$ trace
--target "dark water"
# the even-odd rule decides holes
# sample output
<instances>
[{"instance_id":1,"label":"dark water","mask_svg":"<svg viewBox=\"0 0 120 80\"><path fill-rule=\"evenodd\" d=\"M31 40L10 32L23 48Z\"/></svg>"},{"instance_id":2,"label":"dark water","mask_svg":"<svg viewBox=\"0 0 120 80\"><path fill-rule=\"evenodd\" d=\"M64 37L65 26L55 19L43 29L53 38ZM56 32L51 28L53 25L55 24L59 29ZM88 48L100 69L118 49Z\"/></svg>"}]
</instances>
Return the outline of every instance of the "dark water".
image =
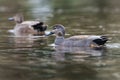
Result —
<instances>
[{"instance_id":1,"label":"dark water","mask_svg":"<svg viewBox=\"0 0 120 80\"><path fill-rule=\"evenodd\" d=\"M120 40L120 1L118 0L0 0L0 80L120 80ZM67 35L66 36L66 37L74 35L106 35L109 37L109 41L106 46L107 46L107 49L103 50L92 50L88 48L65 48L59 49L55 51L53 46L49 46L54 42L54 36L51 36L47 38L43 37L38 38L34 37L16 37L12 34L7 31L13 28L15 24L12 22L7 21L7 18L19 12L22 12L24 15L26 20L30 20L39 19L46 22L49 26L48 31L52 28L51 26L57 23L62 24L65 26Z\"/></svg>"}]
</instances>

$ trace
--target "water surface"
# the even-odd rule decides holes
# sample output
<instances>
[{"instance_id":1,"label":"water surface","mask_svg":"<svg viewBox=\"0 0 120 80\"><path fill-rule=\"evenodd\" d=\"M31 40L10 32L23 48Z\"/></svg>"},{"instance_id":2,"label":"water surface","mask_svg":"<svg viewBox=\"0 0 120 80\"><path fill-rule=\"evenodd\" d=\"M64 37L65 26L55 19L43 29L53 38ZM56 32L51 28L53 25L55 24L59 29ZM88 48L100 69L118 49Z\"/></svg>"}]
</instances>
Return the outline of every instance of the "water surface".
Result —
<instances>
[{"instance_id":1,"label":"water surface","mask_svg":"<svg viewBox=\"0 0 120 80\"><path fill-rule=\"evenodd\" d=\"M62 0L10 0L12 1L6 0L0 0L0 79L3 80L120 80L120 44L120 27L120 1L118 0ZM43 21L49 25L48 30L48 31L52 29L52 25L57 24L62 24L65 26L67 35L66 34L66 38L73 35L106 35L110 38L107 44L107 48L103 50L92 50L88 48L81 48L77 47L73 48L58 48L55 50L54 46L50 46L54 41L55 36L45 37L15 37L14 34L8 32L8 30L10 30L14 28L14 22L11 22L7 21L7 18L10 17L19 12L22 12L24 15L26 20L32 20L39 19Z\"/></svg>"}]
</instances>

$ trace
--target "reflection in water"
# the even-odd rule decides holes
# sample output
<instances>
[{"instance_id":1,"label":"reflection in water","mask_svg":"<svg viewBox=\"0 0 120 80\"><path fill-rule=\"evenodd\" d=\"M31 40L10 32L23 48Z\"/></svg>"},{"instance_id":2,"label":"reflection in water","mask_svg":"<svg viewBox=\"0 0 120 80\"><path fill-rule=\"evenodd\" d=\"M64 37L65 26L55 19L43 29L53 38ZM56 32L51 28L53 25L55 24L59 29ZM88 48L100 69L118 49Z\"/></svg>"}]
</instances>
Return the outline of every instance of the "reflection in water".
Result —
<instances>
[{"instance_id":1,"label":"reflection in water","mask_svg":"<svg viewBox=\"0 0 120 80\"><path fill-rule=\"evenodd\" d=\"M70 47L60 46L56 46L54 47L55 51L53 54L53 56L56 60L60 61L58 60L63 61L65 60L65 54L67 53L71 54L71 56L72 58L70 59L79 61L81 60L84 60L84 58L92 56L93 57L102 57L100 56L105 55L106 49L106 48L101 49L99 50L93 49L89 47Z\"/></svg>"},{"instance_id":2,"label":"reflection in water","mask_svg":"<svg viewBox=\"0 0 120 80\"><path fill-rule=\"evenodd\" d=\"M74 35L77 34L94 34L92 35L96 34L96 33L93 33L97 31L97 33L97 34L102 35L103 34L104 36L107 27L108 27L106 23L109 18L110 14L109 9L109 2L106 0L95 0L91 1L85 0L86 1L79 0L79 1L77 0L73 1L71 0L67 1L69 0L63 1L64 0L60 1L57 1L53 0L53 2L59 3L63 3L61 4L52 4L53 10L53 16L56 16L50 19L53 19L50 22L53 24L60 23L68 27L68 31L66 32L69 32ZM57 20L56 18L57 16ZM69 4L66 4L67 3Z\"/></svg>"},{"instance_id":3,"label":"reflection in water","mask_svg":"<svg viewBox=\"0 0 120 80\"><path fill-rule=\"evenodd\" d=\"M101 24L98 25L101 25L106 26L105 23L107 19L108 19L110 14L109 7L109 2L106 0L101 0L103 1L99 0L95 0L96 7L98 8L97 14L96 17L98 17L99 20L100 18Z\"/></svg>"},{"instance_id":4,"label":"reflection in water","mask_svg":"<svg viewBox=\"0 0 120 80\"><path fill-rule=\"evenodd\" d=\"M13 36L9 37L10 44L11 42L14 46L14 48L31 48L37 46L35 47L40 46L42 46L47 44L47 38L43 36L34 36L29 34L29 37L28 35L26 36L20 35L22 36Z\"/></svg>"},{"instance_id":5,"label":"reflection in water","mask_svg":"<svg viewBox=\"0 0 120 80\"><path fill-rule=\"evenodd\" d=\"M49 4L50 1L48 0L34 0L36 1L32 0L29 0L28 3L32 6L31 10L32 14L34 17L34 18L39 19L43 21L49 20L48 19L48 17L52 17L53 15L52 14L52 10L50 5ZM38 16L39 16L39 17L38 18Z\"/></svg>"}]
</instances>

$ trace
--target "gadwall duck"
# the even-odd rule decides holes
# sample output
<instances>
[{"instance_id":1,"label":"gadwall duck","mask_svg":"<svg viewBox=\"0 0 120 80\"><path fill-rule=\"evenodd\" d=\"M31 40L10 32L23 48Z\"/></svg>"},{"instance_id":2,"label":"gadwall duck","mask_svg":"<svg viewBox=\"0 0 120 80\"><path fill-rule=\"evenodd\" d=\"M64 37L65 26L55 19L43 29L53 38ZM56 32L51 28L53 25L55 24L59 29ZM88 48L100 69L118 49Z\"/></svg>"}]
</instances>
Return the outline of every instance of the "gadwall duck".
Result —
<instances>
[{"instance_id":1,"label":"gadwall duck","mask_svg":"<svg viewBox=\"0 0 120 80\"><path fill-rule=\"evenodd\" d=\"M48 34L46 35L48 36L52 34L55 34L56 36L54 43L56 45L64 46L69 47L85 47L98 48L104 46L107 41L108 40L106 36L102 36L90 35L78 35L67 38L66 39L64 38L65 34L65 27L64 26L60 24L57 24L53 26L53 30Z\"/></svg>"},{"instance_id":2,"label":"gadwall duck","mask_svg":"<svg viewBox=\"0 0 120 80\"><path fill-rule=\"evenodd\" d=\"M14 33L17 34L37 34L44 35L45 33L46 28L47 30L47 25L44 24L44 22L36 21L24 21L24 18L22 14L20 13L21 14L16 14L16 15L10 18L8 18L8 20L13 21L15 21L16 24L14 28Z\"/></svg>"}]
</instances>

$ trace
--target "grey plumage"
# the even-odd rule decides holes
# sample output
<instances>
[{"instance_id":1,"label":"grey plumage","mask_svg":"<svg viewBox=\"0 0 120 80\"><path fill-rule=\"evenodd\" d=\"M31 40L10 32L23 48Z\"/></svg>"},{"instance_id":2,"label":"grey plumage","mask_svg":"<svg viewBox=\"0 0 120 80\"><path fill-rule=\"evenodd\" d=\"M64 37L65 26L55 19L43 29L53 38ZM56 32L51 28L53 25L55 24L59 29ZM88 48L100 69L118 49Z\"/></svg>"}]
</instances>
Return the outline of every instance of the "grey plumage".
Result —
<instances>
[{"instance_id":1,"label":"grey plumage","mask_svg":"<svg viewBox=\"0 0 120 80\"><path fill-rule=\"evenodd\" d=\"M53 26L53 30L50 32L53 33L56 35L55 42L54 41L55 45L67 46L80 47L99 47L104 46L104 45L107 41L108 40L106 36L102 36L90 35L80 35L74 36L64 39L65 33L65 27L64 26L60 24L57 24Z\"/></svg>"}]
</instances>

